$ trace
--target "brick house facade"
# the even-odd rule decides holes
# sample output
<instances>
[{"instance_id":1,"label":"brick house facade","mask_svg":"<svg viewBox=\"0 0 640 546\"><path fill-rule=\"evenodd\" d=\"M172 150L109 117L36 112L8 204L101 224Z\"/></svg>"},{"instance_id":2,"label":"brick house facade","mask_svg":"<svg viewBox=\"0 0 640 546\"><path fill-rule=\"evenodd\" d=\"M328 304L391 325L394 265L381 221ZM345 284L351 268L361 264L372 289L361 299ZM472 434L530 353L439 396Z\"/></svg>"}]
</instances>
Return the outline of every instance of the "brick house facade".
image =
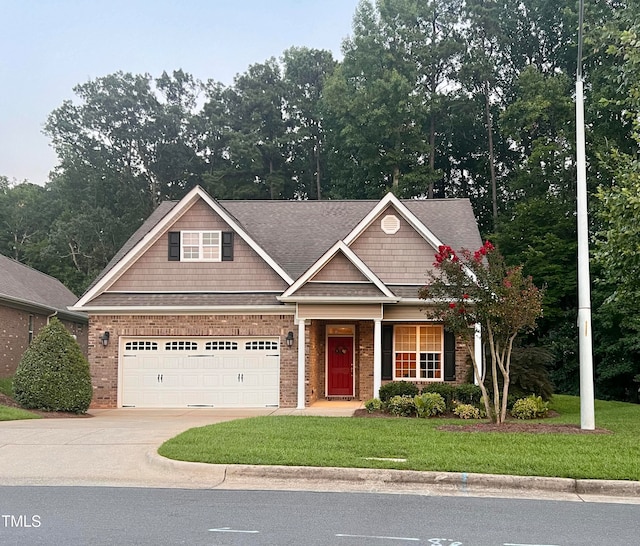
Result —
<instances>
[{"instance_id":1,"label":"brick house facade","mask_svg":"<svg viewBox=\"0 0 640 546\"><path fill-rule=\"evenodd\" d=\"M57 280L7 257L0 255L0 377L10 377L15 373L24 352L43 326L47 324L50 317L55 315L75 338L85 356L88 357L88 318L84 313L70 312L66 307L73 305L78 298L68 290Z\"/></svg>"},{"instance_id":2,"label":"brick house facade","mask_svg":"<svg viewBox=\"0 0 640 546\"><path fill-rule=\"evenodd\" d=\"M480 237L468 200L400 201L391 194L379 201L276 202L217 201L197 187L180 201L163 203L124 246L71 310L89 314L88 347L94 390L93 407L174 407L195 406L233 407L254 406L307 407L318 400L367 399L375 397L381 385L392 380L410 380L421 386L434 381L461 383L468 378L469 366L465 347L427 316L428 303L417 297L438 245L445 243L457 249L479 247Z\"/></svg>"}]
</instances>

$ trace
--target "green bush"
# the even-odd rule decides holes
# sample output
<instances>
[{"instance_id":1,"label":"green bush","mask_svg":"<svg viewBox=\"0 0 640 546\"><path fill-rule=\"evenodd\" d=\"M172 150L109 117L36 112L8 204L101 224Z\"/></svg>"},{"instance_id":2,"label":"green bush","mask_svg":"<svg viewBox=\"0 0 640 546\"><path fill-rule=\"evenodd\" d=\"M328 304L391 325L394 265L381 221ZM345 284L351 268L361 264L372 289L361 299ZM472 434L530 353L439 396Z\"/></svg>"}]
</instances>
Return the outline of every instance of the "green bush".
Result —
<instances>
[{"instance_id":1,"label":"green bush","mask_svg":"<svg viewBox=\"0 0 640 546\"><path fill-rule=\"evenodd\" d=\"M455 401L462 404L468 404L477 407L482 406L482 392L479 386L472 384L464 384L455 386L454 395Z\"/></svg>"},{"instance_id":2,"label":"green bush","mask_svg":"<svg viewBox=\"0 0 640 546\"><path fill-rule=\"evenodd\" d=\"M373 413L375 411L380 411L382 408L382 403L379 399L375 398L373 398L366 401L365 401L364 405L367 410L369 413Z\"/></svg>"},{"instance_id":3,"label":"green bush","mask_svg":"<svg viewBox=\"0 0 640 546\"><path fill-rule=\"evenodd\" d=\"M511 412L512 416L518 419L530 419L541 418L547 415L548 411L548 403L542 400L542 396L532 396L534 395L517 400L513 405Z\"/></svg>"},{"instance_id":4,"label":"green bush","mask_svg":"<svg viewBox=\"0 0 640 546\"><path fill-rule=\"evenodd\" d=\"M47 326L43 327L23 355L13 380L13 387L16 401L24 408L79 413L86 413L92 398L92 387L88 363L82 354L80 347L58 319L53 318Z\"/></svg>"},{"instance_id":5,"label":"green bush","mask_svg":"<svg viewBox=\"0 0 640 546\"><path fill-rule=\"evenodd\" d=\"M414 398L419 392L418 388L414 383L403 381L394 381L381 386L379 390L379 397L381 402L385 403L395 396L404 396Z\"/></svg>"},{"instance_id":6,"label":"green bush","mask_svg":"<svg viewBox=\"0 0 640 546\"><path fill-rule=\"evenodd\" d=\"M446 411L452 411L454 406L454 401L456 398L455 393L457 389L457 386L446 383L428 383L422 390L422 394L429 393L438 393L443 399L445 403L446 407Z\"/></svg>"},{"instance_id":7,"label":"green bush","mask_svg":"<svg viewBox=\"0 0 640 546\"><path fill-rule=\"evenodd\" d=\"M430 417L444 413L446 406L444 398L438 392L427 392L414 397L414 404L417 416L423 418Z\"/></svg>"},{"instance_id":8,"label":"green bush","mask_svg":"<svg viewBox=\"0 0 640 546\"><path fill-rule=\"evenodd\" d=\"M456 415L461 419L480 419L480 412L478 408L470 404L457 404L452 412Z\"/></svg>"},{"instance_id":9,"label":"green bush","mask_svg":"<svg viewBox=\"0 0 640 546\"><path fill-rule=\"evenodd\" d=\"M416 411L416 407L414 402L414 398L405 396L396 395L389 399L386 405L387 411L393 415L407 417L415 415Z\"/></svg>"}]
</instances>

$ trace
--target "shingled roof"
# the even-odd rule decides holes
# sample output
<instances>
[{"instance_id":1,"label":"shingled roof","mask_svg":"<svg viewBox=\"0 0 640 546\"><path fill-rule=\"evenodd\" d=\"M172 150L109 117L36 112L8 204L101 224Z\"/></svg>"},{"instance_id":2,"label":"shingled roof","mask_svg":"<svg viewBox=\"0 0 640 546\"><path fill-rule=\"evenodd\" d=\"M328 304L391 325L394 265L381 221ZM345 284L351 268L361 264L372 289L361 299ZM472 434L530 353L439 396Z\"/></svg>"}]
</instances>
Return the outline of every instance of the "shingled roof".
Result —
<instances>
[{"instance_id":1,"label":"shingled roof","mask_svg":"<svg viewBox=\"0 0 640 546\"><path fill-rule=\"evenodd\" d=\"M272 258L295 279L301 275L336 242L345 238L354 228L380 202L376 200L283 201L223 201L218 203L233 215ZM482 245L469 199L436 199L432 200L400 200L436 237L457 250L478 248Z\"/></svg>"},{"instance_id":2,"label":"shingled roof","mask_svg":"<svg viewBox=\"0 0 640 546\"><path fill-rule=\"evenodd\" d=\"M294 279L299 277L338 241L343 240L378 204L379 200L273 201L247 200L218 200L218 204L249 234L276 263ZM433 199L429 200L401 200L402 204L424 224L436 237L457 250L477 248L482 245L470 201L466 199ZM101 279L177 205L176 201L163 202L123 246L92 284L90 289Z\"/></svg>"},{"instance_id":3,"label":"shingled roof","mask_svg":"<svg viewBox=\"0 0 640 546\"><path fill-rule=\"evenodd\" d=\"M22 308L45 314L52 314L57 312L60 316L77 321L86 322L88 317L83 313L67 311L67 306L72 306L78 298L58 280L8 257L0 254L0 303Z\"/></svg>"}]
</instances>

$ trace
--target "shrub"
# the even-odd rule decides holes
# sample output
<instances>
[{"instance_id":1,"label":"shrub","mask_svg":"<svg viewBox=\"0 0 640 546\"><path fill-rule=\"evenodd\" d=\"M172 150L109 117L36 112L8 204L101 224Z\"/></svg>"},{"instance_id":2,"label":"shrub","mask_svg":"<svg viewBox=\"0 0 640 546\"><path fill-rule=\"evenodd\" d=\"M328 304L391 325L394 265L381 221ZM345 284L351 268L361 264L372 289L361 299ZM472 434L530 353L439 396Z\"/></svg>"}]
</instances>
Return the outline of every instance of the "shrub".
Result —
<instances>
[{"instance_id":1,"label":"shrub","mask_svg":"<svg viewBox=\"0 0 640 546\"><path fill-rule=\"evenodd\" d=\"M480 419L480 410L476 407L470 404L457 404L453 412L456 415L461 419Z\"/></svg>"},{"instance_id":2,"label":"shrub","mask_svg":"<svg viewBox=\"0 0 640 546\"><path fill-rule=\"evenodd\" d=\"M406 417L414 415L416 412L416 408L413 397L411 397L396 395L391 398L387 403L387 411L393 415Z\"/></svg>"},{"instance_id":3,"label":"shrub","mask_svg":"<svg viewBox=\"0 0 640 546\"><path fill-rule=\"evenodd\" d=\"M446 406L444 398L439 393L433 392L427 392L414 397L414 404L418 417L429 417L441 414L446 410Z\"/></svg>"},{"instance_id":4,"label":"shrub","mask_svg":"<svg viewBox=\"0 0 640 546\"><path fill-rule=\"evenodd\" d=\"M85 413L89 406L92 396L92 387L88 363L82 354L80 347L58 319L53 318L47 326L43 327L23 355L14 377L13 384L16 401L25 408L78 413Z\"/></svg>"},{"instance_id":5,"label":"shrub","mask_svg":"<svg viewBox=\"0 0 640 546\"><path fill-rule=\"evenodd\" d=\"M468 384L457 385L454 389L454 398L458 403L467 404L478 407L482 405L482 392L479 386L470 383Z\"/></svg>"},{"instance_id":6,"label":"shrub","mask_svg":"<svg viewBox=\"0 0 640 546\"><path fill-rule=\"evenodd\" d=\"M397 396L413 397L419 394L418 388L414 383L403 381L396 381L385 384L379 388L379 399L384 403L389 401L392 397Z\"/></svg>"},{"instance_id":7,"label":"shrub","mask_svg":"<svg viewBox=\"0 0 640 546\"><path fill-rule=\"evenodd\" d=\"M373 398L366 401L365 401L364 405L367 410L369 413L373 413L375 411L380 411L382 408L382 404L381 400L376 398Z\"/></svg>"},{"instance_id":8,"label":"shrub","mask_svg":"<svg viewBox=\"0 0 640 546\"><path fill-rule=\"evenodd\" d=\"M515 402L511 411L512 416L518 419L532 419L544 417L548 411L548 403L542 400L541 396L532 396L520 399Z\"/></svg>"},{"instance_id":9,"label":"shrub","mask_svg":"<svg viewBox=\"0 0 640 546\"><path fill-rule=\"evenodd\" d=\"M422 388L422 394L429 393L438 393L443 399L445 403L446 407L446 411L452 411L454 406L454 399L456 399L455 393L458 388L454 385L443 383L431 383Z\"/></svg>"}]
</instances>

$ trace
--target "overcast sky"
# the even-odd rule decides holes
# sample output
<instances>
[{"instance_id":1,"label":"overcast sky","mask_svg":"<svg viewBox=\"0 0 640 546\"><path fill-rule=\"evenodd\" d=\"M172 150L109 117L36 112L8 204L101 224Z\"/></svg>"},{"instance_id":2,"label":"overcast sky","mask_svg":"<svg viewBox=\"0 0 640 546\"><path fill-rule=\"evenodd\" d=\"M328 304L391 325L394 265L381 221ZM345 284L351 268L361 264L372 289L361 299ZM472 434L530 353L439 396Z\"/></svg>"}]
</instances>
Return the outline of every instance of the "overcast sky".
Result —
<instances>
[{"instance_id":1,"label":"overcast sky","mask_svg":"<svg viewBox=\"0 0 640 546\"><path fill-rule=\"evenodd\" d=\"M231 85L234 75L244 72L248 66L282 54L284 50L292 46L328 49L339 59L342 40L351 33L351 24L358 0L0 0L0 174L16 180L44 184L56 163L56 157L41 129L49 113L65 100L74 98L72 88L77 84L118 71L150 74L155 77L180 68L202 80L213 79Z\"/></svg>"}]
</instances>

